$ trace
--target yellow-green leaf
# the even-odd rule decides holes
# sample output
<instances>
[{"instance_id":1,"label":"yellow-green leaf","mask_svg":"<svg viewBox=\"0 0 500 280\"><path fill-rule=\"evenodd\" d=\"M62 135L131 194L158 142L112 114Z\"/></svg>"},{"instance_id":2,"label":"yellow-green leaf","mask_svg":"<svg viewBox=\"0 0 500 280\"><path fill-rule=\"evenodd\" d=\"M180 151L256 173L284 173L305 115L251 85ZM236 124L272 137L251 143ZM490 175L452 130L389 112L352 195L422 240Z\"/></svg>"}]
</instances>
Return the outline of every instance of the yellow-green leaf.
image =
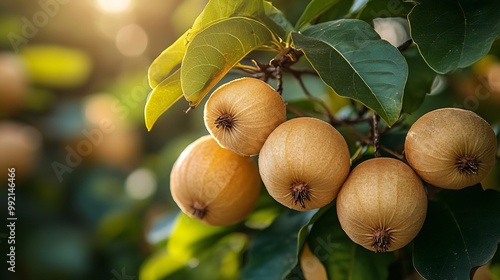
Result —
<instances>
[{"instance_id":1,"label":"yellow-green leaf","mask_svg":"<svg viewBox=\"0 0 500 280\"><path fill-rule=\"evenodd\" d=\"M191 107L195 107L218 81L222 80L223 76L251 51L268 43L276 40L272 31L260 22L249 18L239 17L235 17L216 22L198 33L189 44L181 66L181 82L182 90L187 101L189 101Z\"/></svg>"},{"instance_id":2,"label":"yellow-green leaf","mask_svg":"<svg viewBox=\"0 0 500 280\"><path fill-rule=\"evenodd\" d=\"M234 226L226 227L217 227L208 225L200 221L190 217L185 214L180 213L178 217L173 231L167 245L168 252L173 256L180 260L185 260L187 261L193 258L203 258L216 244L221 238L236 228Z\"/></svg>"},{"instance_id":3,"label":"yellow-green leaf","mask_svg":"<svg viewBox=\"0 0 500 280\"><path fill-rule=\"evenodd\" d=\"M188 262L185 260L177 258L174 256L170 255L167 251L163 251L152 256L145 260L141 267L140 272L140 279L145 280L156 280L163 279L173 273L182 269L188 265Z\"/></svg>"},{"instance_id":4,"label":"yellow-green leaf","mask_svg":"<svg viewBox=\"0 0 500 280\"><path fill-rule=\"evenodd\" d=\"M150 66L148 75L151 88L155 88L160 83L167 77L171 70L181 62L186 50L187 45L195 35L206 27L215 22L221 20L236 16L242 16L259 18L264 17L264 6L262 0L246 0L224 1L218 1L210 0L207 4L202 12L195 21L191 29L187 31L157 57Z\"/></svg>"},{"instance_id":5,"label":"yellow-green leaf","mask_svg":"<svg viewBox=\"0 0 500 280\"><path fill-rule=\"evenodd\" d=\"M185 43L188 32L185 32L182 36L178 38L175 42L162 52L152 63L149 68L148 73L149 85L153 88L157 87L167 76L173 68L181 62L186 50L186 46Z\"/></svg>"},{"instance_id":6,"label":"yellow-green leaf","mask_svg":"<svg viewBox=\"0 0 500 280\"><path fill-rule=\"evenodd\" d=\"M171 106L176 102L182 97L182 93L180 79L180 70L177 71L157 85L149 95L145 107L145 121L147 129L150 130L159 117Z\"/></svg>"},{"instance_id":7,"label":"yellow-green leaf","mask_svg":"<svg viewBox=\"0 0 500 280\"><path fill-rule=\"evenodd\" d=\"M189 32L187 39L189 41L200 31L216 21L232 17L258 17L262 14L264 14L263 0L239 0L227 1L211 0L206 5L202 13L198 16Z\"/></svg>"}]
</instances>

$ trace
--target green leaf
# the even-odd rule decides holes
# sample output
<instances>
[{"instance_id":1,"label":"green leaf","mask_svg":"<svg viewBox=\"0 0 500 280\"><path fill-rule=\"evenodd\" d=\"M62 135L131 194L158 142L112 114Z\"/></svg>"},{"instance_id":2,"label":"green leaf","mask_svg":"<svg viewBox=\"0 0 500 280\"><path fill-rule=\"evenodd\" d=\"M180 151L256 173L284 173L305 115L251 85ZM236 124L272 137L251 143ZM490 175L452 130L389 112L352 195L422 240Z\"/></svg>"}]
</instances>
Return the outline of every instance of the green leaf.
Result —
<instances>
[{"instance_id":1,"label":"green leaf","mask_svg":"<svg viewBox=\"0 0 500 280\"><path fill-rule=\"evenodd\" d=\"M266 44L274 40L274 35L265 25L253 19L241 17L234 17L217 22L198 33L192 40L189 45L182 63L181 70L181 84L184 95L191 107L196 107L213 86L219 82L230 69L234 67L237 63L253 50Z\"/></svg>"},{"instance_id":2,"label":"green leaf","mask_svg":"<svg viewBox=\"0 0 500 280\"><path fill-rule=\"evenodd\" d=\"M313 225L308 241L311 250L325 266L330 279L372 280L384 279L388 279L389 271L388 267L395 258L394 254L390 253L375 253L364 248L352 242L342 229L338 220L335 204L330 209L319 218Z\"/></svg>"},{"instance_id":3,"label":"green leaf","mask_svg":"<svg viewBox=\"0 0 500 280\"><path fill-rule=\"evenodd\" d=\"M248 263L242 273L242 279L282 279L289 274L292 269L296 266L298 262L299 242L300 238L298 232L308 225L314 217L318 210L313 210L305 212L300 212L288 209L275 219L272 225L261 232L254 240L249 250L249 256Z\"/></svg>"},{"instance_id":4,"label":"green leaf","mask_svg":"<svg viewBox=\"0 0 500 280\"><path fill-rule=\"evenodd\" d=\"M156 87L163 81L172 70L176 66L180 64L185 53L186 49L186 39L188 32L185 32L182 36L178 38L175 42L166 49L153 61L148 70L148 78L150 87L154 89Z\"/></svg>"},{"instance_id":5,"label":"green leaf","mask_svg":"<svg viewBox=\"0 0 500 280\"><path fill-rule=\"evenodd\" d=\"M301 30L305 26L328 10L335 5L339 4L340 0L311 0L302 14L296 24L296 29Z\"/></svg>"},{"instance_id":6,"label":"green leaf","mask_svg":"<svg viewBox=\"0 0 500 280\"><path fill-rule=\"evenodd\" d=\"M182 97L182 93L180 79L180 70L178 70L170 76L164 80L152 90L147 99L144 112L145 114L145 122L148 132L161 115L170 107Z\"/></svg>"},{"instance_id":7,"label":"green leaf","mask_svg":"<svg viewBox=\"0 0 500 280\"><path fill-rule=\"evenodd\" d=\"M404 55L407 61L409 69L409 74L405 89L403 101L403 110L407 113L411 113L417 110L423 102L427 94L431 92L433 82L436 77L436 73L427 65L416 48L412 47L404 52Z\"/></svg>"},{"instance_id":8,"label":"green leaf","mask_svg":"<svg viewBox=\"0 0 500 280\"><path fill-rule=\"evenodd\" d=\"M500 1L482 0L473 1L469 0L444 0L440 1L428 0L419 0L417 4L408 15L412 37L422 55L431 68L440 73L446 73L454 69L466 67L477 61L488 53L494 40L500 35Z\"/></svg>"},{"instance_id":9,"label":"green leaf","mask_svg":"<svg viewBox=\"0 0 500 280\"><path fill-rule=\"evenodd\" d=\"M264 1L265 17L259 17L263 23L267 25L277 36L281 38L285 38L290 32L294 31L293 25L287 20L285 16L280 10L273 6L271 2Z\"/></svg>"},{"instance_id":10,"label":"green leaf","mask_svg":"<svg viewBox=\"0 0 500 280\"><path fill-rule=\"evenodd\" d=\"M217 227L208 225L198 220L189 217L182 213L180 213L176 225L167 245L168 253L180 260L189 260L192 258L202 258L215 244L220 238L235 228L233 227Z\"/></svg>"},{"instance_id":11,"label":"green leaf","mask_svg":"<svg viewBox=\"0 0 500 280\"><path fill-rule=\"evenodd\" d=\"M345 19L318 24L310 27L300 33L291 33L296 48L302 49L306 57L318 73L323 81L341 96L348 97L358 101L375 111L391 126L398 120L401 109L404 89L408 74L408 67L404 58L398 50L380 37L369 24L359 20Z\"/></svg>"},{"instance_id":12,"label":"green leaf","mask_svg":"<svg viewBox=\"0 0 500 280\"><path fill-rule=\"evenodd\" d=\"M300 99L296 100L287 101L287 111L289 118L298 117L309 116L313 116L319 118L325 117L323 113L324 109L316 102L314 102L309 99Z\"/></svg>"},{"instance_id":13,"label":"green leaf","mask_svg":"<svg viewBox=\"0 0 500 280\"><path fill-rule=\"evenodd\" d=\"M338 4L333 6L322 14L319 18L318 22L325 22L333 20L335 20L343 18L348 18L350 13L351 13L351 9L354 3L354 0L343 0L338 2Z\"/></svg>"},{"instance_id":14,"label":"green leaf","mask_svg":"<svg viewBox=\"0 0 500 280\"><path fill-rule=\"evenodd\" d=\"M480 185L459 190L442 190L436 200L430 202L427 217L423 227L419 234L415 239L413 257L415 267L422 276L428 279L470 279L471 270L475 267L486 264L494 255L500 240L500 192L489 190L484 191Z\"/></svg>"}]
</instances>

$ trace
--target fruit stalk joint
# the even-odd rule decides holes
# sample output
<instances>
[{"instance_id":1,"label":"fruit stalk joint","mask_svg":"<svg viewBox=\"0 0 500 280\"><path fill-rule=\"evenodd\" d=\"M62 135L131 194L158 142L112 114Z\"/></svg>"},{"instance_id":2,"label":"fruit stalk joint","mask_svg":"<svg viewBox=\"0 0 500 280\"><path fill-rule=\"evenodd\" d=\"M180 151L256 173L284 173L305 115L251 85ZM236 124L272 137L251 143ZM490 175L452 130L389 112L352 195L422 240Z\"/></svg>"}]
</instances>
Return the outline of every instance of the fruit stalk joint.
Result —
<instances>
[{"instance_id":1,"label":"fruit stalk joint","mask_svg":"<svg viewBox=\"0 0 500 280\"><path fill-rule=\"evenodd\" d=\"M233 116L227 113L222 113L214 122L215 125L216 123L216 128L221 128L225 130L229 130L233 127L235 120Z\"/></svg>"},{"instance_id":2,"label":"fruit stalk joint","mask_svg":"<svg viewBox=\"0 0 500 280\"><path fill-rule=\"evenodd\" d=\"M305 200L310 201L310 189L306 183L302 182L293 182L291 186L291 192L294 204L300 203L300 204L302 208L306 208L305 205Z\"/></svg>"},{"instance_id":3,"label":"fruit stalk joint","mask_svg":"<svg viewBox=\"0 0 500 280\"><path fill-rule=\"evenodd\" d=\"M375 230L373 234L372 247L374 248L375 252L387 252L391 244L390 245L391 238L391 234L388 230L383 228L378 228L380 229Z\"/></svg>"}]
</instances>

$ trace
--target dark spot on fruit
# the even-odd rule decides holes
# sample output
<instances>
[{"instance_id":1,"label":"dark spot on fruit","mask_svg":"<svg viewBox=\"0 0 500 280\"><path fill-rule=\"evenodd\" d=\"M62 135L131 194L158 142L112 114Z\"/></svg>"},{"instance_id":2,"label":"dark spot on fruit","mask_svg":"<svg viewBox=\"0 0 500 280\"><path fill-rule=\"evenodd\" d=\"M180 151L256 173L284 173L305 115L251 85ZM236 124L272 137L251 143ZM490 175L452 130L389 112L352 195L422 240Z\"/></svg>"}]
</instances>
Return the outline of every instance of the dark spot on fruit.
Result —
<instances>
[{"instance_id":1,"label":"dark spot on fruit","mask_svg":"<svg viewBox=\"0 0 500 280\"><path fill-rule=\"evenodd\" d=\"M479 168L480 162L477 158L468 156L464 156L459 158L458 158L456 162L456 167L460 173L468 175L478 175Z\"/></svg>"},{"instance_id":2,"label":"dark spot on fruit","mask_svg":"<svg viewBox=\"0 0 500 280\"><path fill-rule=\"evenodd\" d=\"M306 208L305 205L305 200L310 201L310 188L306 183L302 182L296 182L292 183L291 188L292 197L294 204L300 203L300 204L302 208Z\"/></svg>"},{"instance_id":3,"label":"dark spot on fruit","mask_svg":"<svg viewBox=\"0 0 500 280\"><path fill-rule=\"evenodd\" d=\"M218 117L215 121L214 124L216 124L216 128L221 128L224 130L229 130L233 127L235 122L235 118L231 115L227 113L224 113Z\"/></svg>"},{"instance_id":4,"label":"dark spot on fruit","mask_svg":"<svg viewBox=\"0 0 500 280\"><path fill-rule=\"evenodd\" d=\"M391 244L390 242L391 240L391 233L387 230L383 228L378 228L380 229L375 230L373 234L372 246L375 250L375 252L387 252Z\"/></svg>"},{"instance_id":5,"label":"dark spot on fruit","mask_svg":"<svg viewBox=\"0 0 500 280\"><path fill-rule=\"evenodd\" d=\"M195 203L191 206L192 210L192 215L199 219L203 219L207 212L207 208L200 203L198 202L193 202Z\"/></svg>"}]
</instances>

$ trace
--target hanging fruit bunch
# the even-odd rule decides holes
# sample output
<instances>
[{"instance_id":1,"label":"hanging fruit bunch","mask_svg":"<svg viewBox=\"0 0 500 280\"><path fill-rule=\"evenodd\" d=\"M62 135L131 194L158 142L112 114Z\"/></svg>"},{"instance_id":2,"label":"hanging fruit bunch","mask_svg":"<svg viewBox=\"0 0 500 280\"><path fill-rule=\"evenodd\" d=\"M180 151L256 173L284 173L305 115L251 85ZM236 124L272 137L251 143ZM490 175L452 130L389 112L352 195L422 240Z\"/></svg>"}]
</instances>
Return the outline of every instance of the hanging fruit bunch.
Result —
<instances>
[{"instance_id":1,"label":"hanging fruit bunch","mask_svg":"<svg viewBox=\"0 0 500 280\"><path fill-rule=\"evenodd\" d=\"M427 3L404 3L401 12L405 17L373 19L375 27L357 17L326 20L322 17L324 10L333 9L338 1L311 1L295 25L290 24L281 12L268 1L210 1L193 26L155 60L148 71L152 89L145 110L146 127L150 129L163 112L184 96L188 112L197 108L208 94L203 107L203 120L207 133L188 146L179 156L170 173L170 192L183 214L212 226L227 226L228 231L244 232L250 245L248 263L244 260L242 277L250 279L277 278L319 274L318 279L329 277L364 279L402 278L415 272L406 265L413 262L416 271L428 279L462 279L492 259L500 239L500 194L480 187L495 166L498 156L496 132L485 119L473 111L447 106L438 109L421 106L429 93L443 92L443 73L469 65L481 58L472 47L469 56L478 56L467 63L448 60L455 52L438 57L432 54L436 44L454 51L458 47L438 37L451 29L439 26L441 33L426 29L427 22L434 22ZM279 212L266 225L259 228L250 225L266 206ZM298 261L300 256L316 259L310 262L327 268L315 270ZM292 246L292 255L279 256L273 246ZM373 273L359 274L342 260L346 260L354 266ZM229 71L241 74L232 80L221 82ZM482 1L484 12L499 5ZM256 255L263 252L268 263L256 261ZM282 270L272 266L273 261L287 263ZM350 11L361 18L366 18L368 11ZM479 221L479 216L488 217L491 227ZM410 272L395 275L400 267ZM295 100L296 92L304 93L299 101ZM408 33L408 24L412 25L412 34ZM376 266L386 266L381 273ZM376 7L362 6L369 11Z\"/></svg>"}]
</instances>

